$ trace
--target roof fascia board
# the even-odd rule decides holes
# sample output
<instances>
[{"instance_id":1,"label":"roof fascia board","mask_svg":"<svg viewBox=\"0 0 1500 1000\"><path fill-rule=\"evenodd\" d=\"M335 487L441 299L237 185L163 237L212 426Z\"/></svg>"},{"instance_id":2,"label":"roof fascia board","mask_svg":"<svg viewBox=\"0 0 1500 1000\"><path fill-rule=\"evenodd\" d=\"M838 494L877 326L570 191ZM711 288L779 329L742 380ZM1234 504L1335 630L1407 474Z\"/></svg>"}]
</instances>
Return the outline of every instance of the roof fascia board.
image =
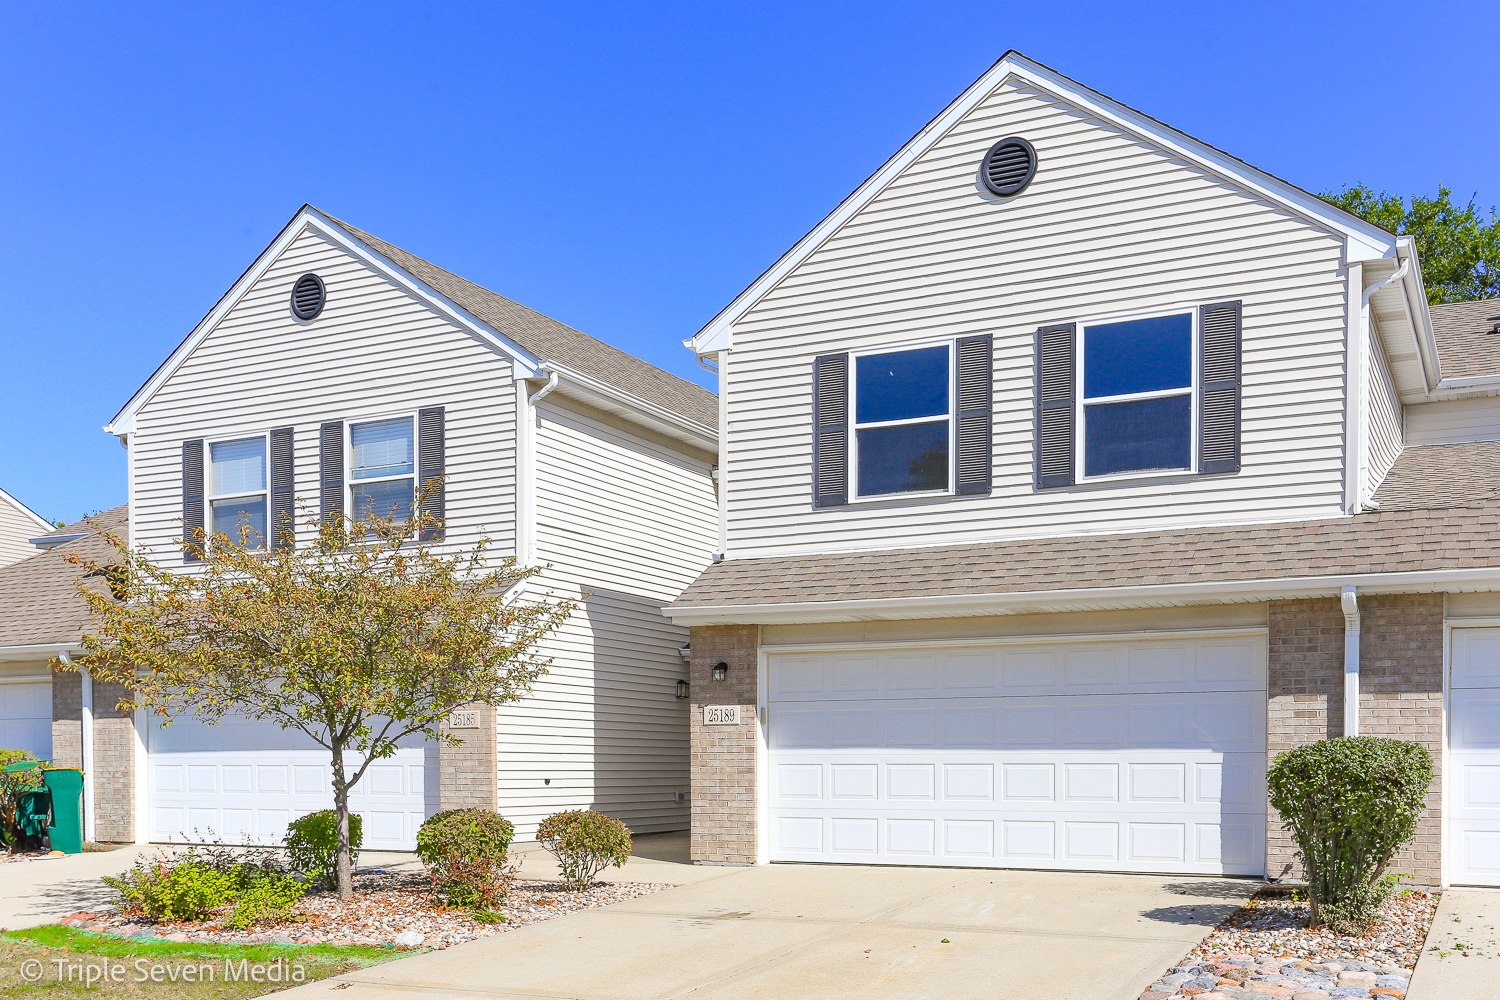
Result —
<instances>
[{"instance_id":1,"label":"roof fascia board","mask_svg":"<svg viewBox=\"0 0 1500 1000\"><path fill-rule=\"evenodd\" d=\"M1399 259L1409 259L1412 265L1402 280L1403 304L1414 335L1426 382L1424 388L1429 394L1442 385L1439 353L1414 238L1406 234L1397 238L1397 255Z\"/></svg>"},{"instance_id":2,"label":"roof fascia board","mask_svg":"<svg viewBox=\"0 0 1500 1000\"><path fill-rule=\"evenodd\" d=\"M30 518L39 526L44 527L48 532L57 530L57 525L51 523L14 497L0 489L0 499L8 503L22 513Z\"/></svg>"},{"instance_id":3,"label":"roof fascia board","mask_svg":"<svg viewBox=\"0 0 1500 1000\"><path fill-rule=\"evenodd\" d=\"M708 451L718 451L718 438L715 429L688 418L555 362L543 361L537 373L530 375L517 374L517 379L545 377L555 372L559 377L559 388L565 391L572 386L587 403L591 397L602 398L626 409L637 416L639 423L688 442Z\"/></svg>"},{"instance_id":4,"label":"roof fascia board","mask_svg":"<svg viewBox=\"0 0 1500 1000\"><path fill-rule=\"evenodd\" d=\"M81 641L74 642L0 646L0 661L10 661L43 658L52 658L63 652L72 653L80 651L83 647Z\"/></svg>"},{"instance_id":5,"label":"roof fascia board","mask_svg":"<svg viewBox=\"0 0 1500 1000\"><path fill-rule=\"evenodd\" d=\"M310 206L304 206L163 363L103 429L109 433L119 435L134 432L134 417L274 262L305 229L310 227L406 290L427 301L450 319L480 336L522 368L535 372L539 361L500 333L369 247L331 219Z\"/></svg>"},{"instance_id":6,"label":"roof fascia board","mask_svg":"<svg viewBox=\"0 0 1500 1000\"><path fill-rule=\"evenodd\" d=\"M1127 130L1148 138L1182 157L1229 178L1257 194L1282 206L1305 220L1332 230L1346 241L1346 263L1388 257L1395 253L1395 241L1389 233L1249 164L1098 93L1016 52L1011 50L916 135L694 336L683 343L700 356L732 349L731 326L814 251L974 107L1013 74Z\"/></svg>"},{"instance_id":7,"label":"roof fascia board","mask_svg":"<svg viewBox=\"0 0 1500 1000\"><path fill-rule=\"evenodd\" d=\"M937 617L1012 614L1022 607L1040 604L1095 609L1117 603L1123 606L1139 606L1142 602L1193 603L1228 603L1337 594L1347 585L1357 586L1361 592L1400 593L1404 587L1500 590L1500 566L1483 568L1309 577L1294 577L1156 586L1074 589L1004 593L777 604L668 607L663 611L677 625L692 625L726 621L747 624L792 624L876 617Z\"/></svg>"}]
</instances>

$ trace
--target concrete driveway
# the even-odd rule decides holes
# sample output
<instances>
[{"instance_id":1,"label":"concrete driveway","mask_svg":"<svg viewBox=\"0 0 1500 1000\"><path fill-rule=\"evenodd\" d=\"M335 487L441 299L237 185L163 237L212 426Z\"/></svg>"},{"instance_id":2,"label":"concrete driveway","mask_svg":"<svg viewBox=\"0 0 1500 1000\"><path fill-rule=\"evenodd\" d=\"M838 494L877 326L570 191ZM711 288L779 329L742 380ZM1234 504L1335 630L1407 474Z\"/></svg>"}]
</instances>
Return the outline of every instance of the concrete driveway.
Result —
<instances>
[{"instance_id":1,"label":"concrete driveway","mask_svg":"<svg viewBox=\"0 0 1500 1000\"><path fill-rule=\"evenodd\" d=\"M118 874L130 867L142 853L148 853L155 848L129 846L110 851L0 863L0 929L15 930L56 921L78 911L96 911L110 906L115 893L100 881L102 876Z\"/></svg>"},{"instance_id":2,"label":"concrete driveway","mask_svg":"<svg viewBox=\"0 0 1500 1000\"><path fill-rule=\"evenodd\" d=\"M439 952L423 954L288 991L285 996L322 996L339 987L341 1000L410 997L568 998L572 1000L664 1000L668 998L937 998L1131 1000L1258 888L1259 882L1189 877L1098 876L1032 872L790 865L718 869L654 862L653 881L674 872L685 885L602 909L579 912Z\"/></svg>"}]
</instances>

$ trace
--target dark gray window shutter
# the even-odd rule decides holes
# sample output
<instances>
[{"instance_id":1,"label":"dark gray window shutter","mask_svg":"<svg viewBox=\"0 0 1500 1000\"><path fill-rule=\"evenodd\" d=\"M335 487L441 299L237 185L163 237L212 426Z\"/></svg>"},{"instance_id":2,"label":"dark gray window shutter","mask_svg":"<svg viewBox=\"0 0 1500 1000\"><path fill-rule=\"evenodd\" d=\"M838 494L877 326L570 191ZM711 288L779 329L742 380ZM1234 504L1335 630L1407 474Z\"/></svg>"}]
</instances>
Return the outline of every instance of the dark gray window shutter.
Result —
<instances>
[{"instance_id":1,"label":"dark gray window shutter","mask_svg":"<svg viewBox=\"0 0 1500 1000\"><path fill-rule=\"evenodd\" d=\"M1075 349L1076 331L1074 323L1039 328L1037 335L1037 389L1036 472L1038 489L1073 486L1075 463Z\"/></svg>"},{"instance_id":2,"label":"dark gray window shutter","mask_svg":"<svg viewBox=\"0 0 1500 1000\"><path fill-rule=\"evenodd\" d=\"M443 480L445 472L444 443L444 410L441 406L418 410L418 486L421 514L442 520L445 516L445 488ZM427 527L420 532L420 541L440 540L445 536L442 527Z\"/></svg>"},{"instance_id":3,"label":"dark gray window shutter","mask_svg":"<svg viewBox=\"0 0 1500 1000\"><path fill-rule=\"evenodd\" d=\"M295 543L294 485L293 462L293 428L283 428L270 431L270 470L271 476L269 532L268 546L272 549L293 548Z\"/></svg>"},{"instance_id":4,"label":"dark gray window shutter","mask_svg":"<svg viewBox=\"0 0 1500 1000\"><path fill-rule=\"evenodd\" d=\"M814 363L814 506L819 507L845 505L848 501L848 373L849 357L847 353L818 356Z\"/></svg>"},{"instance_id":5,"label":"dark gray window shutter","mask_svg":"<svg viewBox=\"0 0 1500 1000\"><path fill-rule=\"evenodd\" d=\"M182 494L183 556L185 562L199 562L202 557L201 537L204 526L205 506L204 483L204 442L200 439L183 442L182 450Z\"/></svg>"},{"instance_id":6,"label":"dark gray window shutter","mask_svg":"<svg viewBox=\"0 0 1500 1000\"><path fill-rule=\"evenodd\" d=\"M984 335L957 339L957 378L958 382L957 435L957 494L962 495L980 495L990 493L992 476L992 336Z\"/></svg>"},{"instance_id":7,"label":"dark gray window shutter","mask_svg":"<svg viewBox=\"0 0 1500 1000\"><path fill-rule=\"evenodd\" d=\"M1202 306L1200 318L1200 441L1199 472L1205 474L1238 472L1240 468L1240 447L1242 307L1239 301Z\"/></svg>"},{"instance_id":8,"label":"dark gray window shutter","mask_svg":"<svg viewBox=\"0 0 1500 1000\"><path fill-rule=\"evenodd\" d=\"M324 523L342 518L345 508L344 483L344 426L342 421L324 423L320 430L320 515Z\"/></svg>"}]
</instances>

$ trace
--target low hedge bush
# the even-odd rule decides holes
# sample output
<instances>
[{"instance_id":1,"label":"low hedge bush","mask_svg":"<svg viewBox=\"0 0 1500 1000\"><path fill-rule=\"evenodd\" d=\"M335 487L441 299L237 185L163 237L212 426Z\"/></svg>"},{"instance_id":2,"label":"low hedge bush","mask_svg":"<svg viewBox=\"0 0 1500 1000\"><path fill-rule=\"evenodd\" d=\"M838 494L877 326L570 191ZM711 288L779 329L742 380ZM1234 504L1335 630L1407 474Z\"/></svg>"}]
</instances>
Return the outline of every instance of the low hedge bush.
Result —
<instances>
[{"instance_id":1,"label":"low hedge bush","mask_svg":"<svg viewBox=\"0 0 1500 1000\"><path fill-rule=\"evenodd\" d=\"M517 870L505 864L506 853L514 834L514 826L496 813L481 809L460 809L441 812L425 820L417 835L417 853L429 870L433 883L433 894L451 906L486 910L507 894Z\"/></svg>"},{"instance_id":2,"label":"low hedge bush","mask_svg":"<svg viewBox=\"0 0 1500 1000\"><path fill-rule=\"evenodd\" d=\"M103 881L118 892L122 910L141 914L152 920L203 920L234 898L238 886L235 873L219 869L207 863L191 849L175 856L161 855L155 858L138 860L134 866L117 877L104 877Z\"/></svg>"},{"instance_id":3,"label":"low hedge bush","mask_svg":"<svg viewBox=\"0 0 1500 1000\"><path fill-rule=\"evenodd\" d=\"M224 923L231 928L242 929L256 924L271 923L286 919L293 914L295 905L303 896L306 890L305 885L289 875L273 874L248 879L248 883L238 893L231 913Z\"/></svg>"},{"instance_id":4,"label":"low hedge bush","mask_svg":"<svg viewBox=\"0 0 1500 1000\"><path fill-rule=\"evenodd\" d=\"M604 868L611 865L619 867L629 858L632 844L630 833L624 823L597 811L574 810L556 813L546 819L538 828L537 839L556 858L569 888L585 889Z\"/></svg>"},{"instance_id":5,"label":"low hedge bush","mask_svg":"<svg viewBox=\"0 0 1500 1000\"><path fill-rule=\"evenodd\" d=\"M1277 755L1267 775L1270 801L1295 841L1309 887L1312 926L1326 925L1340 933L1361 933L1370 925L1390 886L1382 877L1395 854L1412 839L1433 777L1433 758L1421 744L1377 737L1342 737L1303 745Z\"/></svg>"},{"instance_id":6,"label":"low hedge bush","mask_svg":"<svg viewBox=\"0 0 1500 1000\"><path fill-rule=\"evenodd\" d=\"M304 874L315 884L329 889L337 886L337 815L335 810L329 809L308 814L290 822L284 842L288 855L288 860L293 870ZM350 865L352 869L358 862L358 849L362 843L362 817L352 812L349 817Z\"/></svg>"}]
</instances>

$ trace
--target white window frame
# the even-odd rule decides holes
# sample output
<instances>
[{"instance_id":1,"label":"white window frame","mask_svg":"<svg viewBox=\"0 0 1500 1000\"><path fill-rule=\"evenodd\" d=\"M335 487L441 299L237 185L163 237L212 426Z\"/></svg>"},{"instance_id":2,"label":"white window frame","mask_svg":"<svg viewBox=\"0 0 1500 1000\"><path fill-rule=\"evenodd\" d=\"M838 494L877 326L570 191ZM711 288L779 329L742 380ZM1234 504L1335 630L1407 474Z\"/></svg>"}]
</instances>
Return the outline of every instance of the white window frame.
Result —
<instances>
[{"instance_id":1,"label":"white window frame","mask_svg":"<svg viewBox=\"0 0 1500 1000\"><path fill-rule=\"evenodd\" d=\"M1200 436L1199 398L1200 394L1200 365L1199 306L1184 305L1173 308L1094 318L1076 321L1077 341L1075 352L1075 481L1079 484L1182 477L1197 474ZM1190 379L1187 387L1089 398L1085 394L1085 364L1087 327L1177 316L1186 314L1190 320ZM1086 408L1091 405L1169 398L1187 395L1189 402L1190 444L1189 460L1187 466L1173 469L1130 471L1091 476L1086 475L1087 444L1085 434Z\"/></svg>"},{"instance_id":2,"label":"white window frame","mask_svg":"<svg viewBox=\"0 0 1500 1000\"><path fill-rule=\"evenodd\" d=\"M888 503L894 501L950 496L956 491L956 407L957 403L956 340L948 339L849 352L847 450L849 465L848 474L849 490L848 503ZM948 413L942 417L933 416L863 423L857 421L858 358L909 352L943 346L948 352ZM863 495L859 492L858 471L859 467L858 430L933 423L946 419L948 426L948 481L945 489Z\"/></svg>"},{"instance_id":3,"label":"white window frame","mask_svg":"<svg viewBox=\"0 0 1500 1000\"><path fill-rule=\"evenodd\" d=\"M352 528L356 521L359 512L354 508L353 491L356 486L405 479L411 479L413 488L412 517L417 517L416 506L417 485L420 472L420 451L418 437L417 410L407 411L343 420L344 456L344 506L346 523ZM412 473L355 479L352 433L354 426L397 419L409 419L412 429Z\"/></svg>"},{"instance_id":4,"label":"white window frame","mask_svg":"<svg viewBox=\"0 0 1500 1000\"><path fill-rule=\"evenodd\" d=\"M271 549L271 536L273 529L271 523L270 487L271 483L269 430L256 433L239 433L204 439L205 488L205 517L208 527L207 535L211 538L215 534L214 519L214 502L222 500L261 497L265 501L267 516L266 536L262 538L259 552ZM212 455L212 445L219 443L230 443L251 440L260 437L264 443L263 462L263 480L266 487L260 491L254 491L218 494ZM233 536L228 536L233 542L238 540Z\"/></svg>"}]
</instances>

